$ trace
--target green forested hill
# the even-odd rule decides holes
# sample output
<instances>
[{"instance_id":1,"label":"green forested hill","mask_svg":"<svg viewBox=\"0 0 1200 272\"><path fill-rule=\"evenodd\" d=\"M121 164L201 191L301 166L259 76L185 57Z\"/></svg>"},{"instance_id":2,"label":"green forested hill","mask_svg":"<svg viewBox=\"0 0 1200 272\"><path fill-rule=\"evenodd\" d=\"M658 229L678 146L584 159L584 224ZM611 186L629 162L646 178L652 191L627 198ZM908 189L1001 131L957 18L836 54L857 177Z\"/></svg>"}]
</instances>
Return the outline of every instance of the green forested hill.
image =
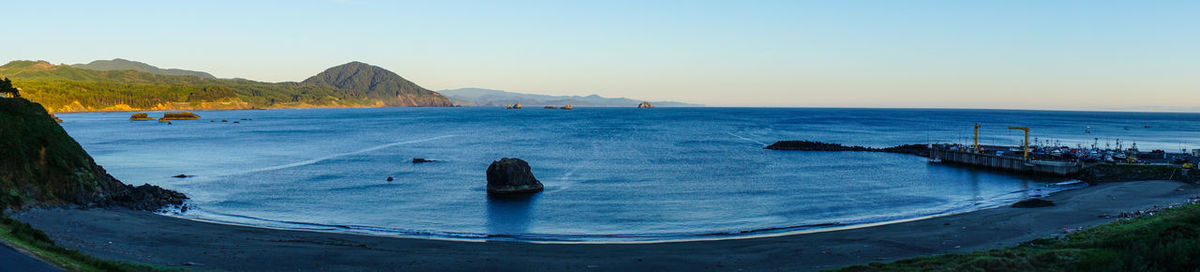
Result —
<instances>
[{"instance_id":1,"label":"green forested hill","mask_svg":"<svg viewBox=\"0 0 1200 272\"><path fill-rule=\"evenodd\" d=\"M11 78L14 86L21 89L22 96L43 105L49 110L56 112L102 111L237 109L313 107L408 106L450 106L449 100L433 92L402 92L390 97L368 96L369 89L339 88L330 84L285 82L281 83L269 83L240 79L212 79L193 76L174 76L127 70L102 71L76 68L66 65L53 65L44 61L13 61L0 67L0 77ZM400 103L395 101L411 101L414 103Z\"/></svg>"},{"instance_id":2,"label":"green forested hill","mask_svg":"<svg viewBox=\"0 0 1200 272\"><path fill-rule=\"evenodd\" d=\"M215 79L217 77L205 72L177 69L163 69L145 63L117 58L112 60L98 60L85 64L76 64L71 66L77 68L102 71L123 70L131 70L162 75L195 76L203 78Z\"/></svg>"},{"instance_id":3,"label":"green forested hill","mask_svg":"<svg viewBox=\"0 0 1200 272\"><path fill-rule=\"evenodd\" d=\"M418 105L451 106L450 101L437 93L421 87L386 69L359 62L352 62L330 68L306 80L302 83L321 84L336 87L342 89L360 92L368 98L383 101L386 106L411 106Z\"/></svg>"}]
</instances>

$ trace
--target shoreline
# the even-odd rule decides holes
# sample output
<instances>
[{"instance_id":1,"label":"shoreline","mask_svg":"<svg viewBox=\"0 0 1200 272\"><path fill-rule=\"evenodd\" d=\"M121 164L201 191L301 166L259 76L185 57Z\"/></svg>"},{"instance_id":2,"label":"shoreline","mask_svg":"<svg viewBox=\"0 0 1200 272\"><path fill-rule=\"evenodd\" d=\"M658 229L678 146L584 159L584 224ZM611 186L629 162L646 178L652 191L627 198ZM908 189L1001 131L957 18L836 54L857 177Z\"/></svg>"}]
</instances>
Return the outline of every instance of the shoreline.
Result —
<instances>
[{"instance_id":1,"label":"shoreline","mask_svg":"<svg viewBox=\"0 0 1200 272\"><path fill-rule=\"evenodd\" d=\"M704 241L678 241L636 244L549 244L505 241L455 241L251 227L210 223L123 209L42 209L17 213L14 217L44 231L60 245L102 258L126 260L169 266L192 264L193 268L266 271L310 270L626 270L633 269L674 270L816 270L904 258L1010 246L1036 238L1054 237L1079 228L1110 222L1121 212L1179 203L1200 192L1200 186L1171 181L1140 181L1103 184L1061 192L1045 197L1059 205L1045 208L1013 208L1005 206L876 226L812 233Z\"/></svg>"},{"instance_id":2,"label":"shoreline","mask_svg":"<svg viewBox=\"0 0 1200 272\"><path fill-rule=\"evenodd\" d=\"M381 227L362 225L335 225L315 223L293 222L254 218L257 221L300 226L307 225L313 228L261 225L209 218L181 216L176 211L160 212L162 216L207 223L279 230L308 231L336 234L359 235L392 238L425 239L447 241L470 242L513 242L543 244L654 244L680 242L697 242L763 238L808 234L876 227L955 215L1008 206L1014 202L994 199L984 205L966 206L948 209L941 212L917 215L909 218L889 219L878 221L839 222L764 228L737 231L669 234L621 234L577 235L536 234L518 235L526 238L514 237L508 235L492 237L485 233L449 232L417 230L397 231L388 231L370 230ZM1085 182L1083 187L1065 188L1035 198L1043 198L1070 191L1085 189L1089 187ZM1016 191L1009 193L1033 192L1036 187L1021 191ZM432 233L422 235L418 233ZM582 240L568 240L573 238Z\"/></svg>"}]
</instances>

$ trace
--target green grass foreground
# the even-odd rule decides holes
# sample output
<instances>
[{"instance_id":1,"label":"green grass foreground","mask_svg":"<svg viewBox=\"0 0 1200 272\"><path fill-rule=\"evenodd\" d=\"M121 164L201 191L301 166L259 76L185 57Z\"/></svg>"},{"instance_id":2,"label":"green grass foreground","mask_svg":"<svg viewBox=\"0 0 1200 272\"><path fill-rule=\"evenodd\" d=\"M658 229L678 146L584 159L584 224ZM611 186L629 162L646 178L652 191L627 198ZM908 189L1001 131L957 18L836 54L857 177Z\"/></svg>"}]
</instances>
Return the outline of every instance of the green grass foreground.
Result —
<instances>
[{"instance_id":1,"label":"green grass foreground","mask_svg":"<svg viewBox=\"0 0 1200 272\"><path fill-rule=\"evenodd\" d=\"M4 239L7 244L20 248L35 255L39 258L61 268L72 271L191 271L186 269L161 267L124 261L111 261L89 256L85 254L58 246L43 232L33 228L28 224L0 215L0 238Z\"/></svg>"},{"instance_id":2,"label":"green grass foreground","mask_svg":"<svg viewBox=\"0 0 1200 272\"><path fill-rule=\"evenodd\" d=\"M1122 220L1089 228L1067 235L1061 239L1036 239L1013 247L960 254L951 254L905 259L887 263L876 263L852 266L832 271L1197 271L1200 267L1200 204L1194 203L1168 209L1153 215L1127 220Z\"/></svg>"}]
</instances>

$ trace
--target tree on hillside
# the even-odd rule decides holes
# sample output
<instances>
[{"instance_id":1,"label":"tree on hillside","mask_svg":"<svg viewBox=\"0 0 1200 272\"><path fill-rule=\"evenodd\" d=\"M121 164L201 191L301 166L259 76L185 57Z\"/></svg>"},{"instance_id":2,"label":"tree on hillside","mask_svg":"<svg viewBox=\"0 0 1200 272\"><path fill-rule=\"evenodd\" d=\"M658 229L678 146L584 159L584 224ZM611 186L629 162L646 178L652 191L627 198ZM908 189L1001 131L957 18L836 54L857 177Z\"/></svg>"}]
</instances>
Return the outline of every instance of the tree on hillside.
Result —
<instances>
[{"instance_id":1,"label":"tree on hillside","mask_svg":"<svg viewBox=\"0 0 1200 272\"><path fill-rule=\"evenodd\" d=\"M8 93L13 98L20 98L19 90L13 87L11 80L6 77L2 80L0 80L0 94Z\"/></svg>"}]
</instances>

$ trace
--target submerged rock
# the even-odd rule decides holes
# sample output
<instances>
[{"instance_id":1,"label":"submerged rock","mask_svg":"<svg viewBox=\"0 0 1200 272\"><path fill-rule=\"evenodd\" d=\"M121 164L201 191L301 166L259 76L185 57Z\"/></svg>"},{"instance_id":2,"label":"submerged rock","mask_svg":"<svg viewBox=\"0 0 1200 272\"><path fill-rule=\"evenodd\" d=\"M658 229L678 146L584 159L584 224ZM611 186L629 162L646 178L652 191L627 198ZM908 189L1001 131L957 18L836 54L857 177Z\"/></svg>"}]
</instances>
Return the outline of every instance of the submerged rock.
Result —
<instances>
[{"instance_id":1,"label":"submerged rock","mask_svg":"<svg viewBox=\"0 0 1200 272\"><path fill-rule=\"evenodd\" d=\"M1053 202L1046 200L1037 198L1028 199L1024 200L1015 203L1010 207L1017 208L1033 208L1055 206Z\"/></svg>"},{"instance_id":2,"label":"submerged rock","mask_svg":"<svg viewBox=\"0 0 1200 272\"><path fill-rule=\"evenodd\" d=\"M178 178L186 178L191 177L191 176L184 174L181 174L177 175L171 177Z\"/></svg>"},{"instance_id":3,"label":"submerged rock","mask_svg":"<svg viewBox=\"0 0 1200 272\"><path fill-rule=\"evenodd\" d=\"M424 163L431 162L435 162L438 160L430 160L422 158L413 158L412 162L415 163Z\"/></svg>"},{"instance_id":4,"label":"submerged rock","mask_svg":"<svg viewBox=\"0 0 1200 272\"><path fill-rule=\"evenodd\" d=\"M533 175L527 162L517 158L503 158L497 161L493 161L487 170L487 191L491 194L506 194L529 193L539 192L543 190L543 185Z\"/></svg>"}]
</instances>

